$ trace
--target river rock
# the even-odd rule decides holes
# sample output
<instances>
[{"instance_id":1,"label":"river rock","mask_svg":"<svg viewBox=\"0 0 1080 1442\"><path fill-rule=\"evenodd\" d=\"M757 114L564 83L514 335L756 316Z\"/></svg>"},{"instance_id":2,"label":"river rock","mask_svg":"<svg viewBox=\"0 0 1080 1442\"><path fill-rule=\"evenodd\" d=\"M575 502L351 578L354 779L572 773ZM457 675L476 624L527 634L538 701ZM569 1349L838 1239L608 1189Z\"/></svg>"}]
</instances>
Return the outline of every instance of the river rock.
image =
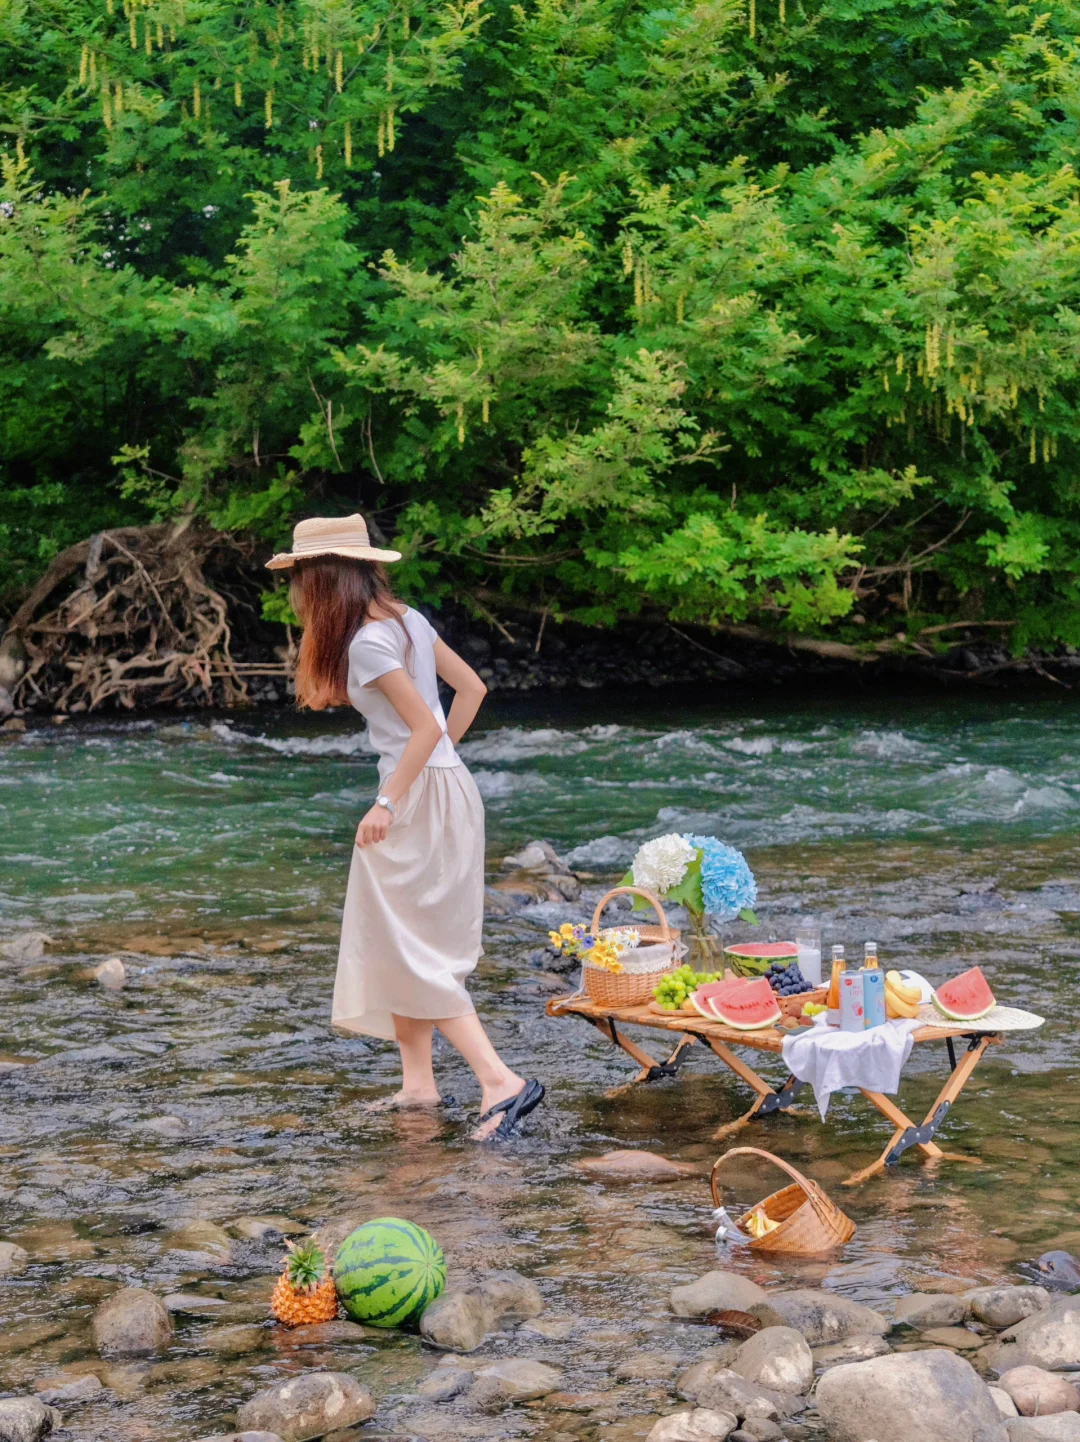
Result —
<instances>
[{"instance_id":1,"label":"river rock","mask_svg":"<svg viewBox=\"0 0 1080 1442\"><path fill-rule=\"evenodd\" d=\"M168 1312L199 1317L211 1317L219 1314L221 1310L230 1304L223 1298L184 1293L172 1293L163 1297L163 1302Z\"/></svg>"},{"instance_id":2,"label":"river rock","mask_svg":"<svg viewBox=\"0 0 1080 1442\"><path fill-rule=\"evenodd\" d=\"M928 1439L948 1439L952 1442L1006 1442L1005 1424L986 1386L967 1361L947 1351L916 1351L835 1367L821 1377L816 1394L818 1411L831 1442L924 1442Z\"/></svg>"},{"instance_id":3,"label":"river rock","mask_svg":"<svg viewBox=\"0 0 1080 1442\"><path fill-rule=\"evenodd\" d=\"M623 1149L607 1153L599 1157L583 1159L575 1163L576 1167L589 1175L617 1179L641 1179L653 1182L674 1181L690 1175L699 1175L700 1168L692 1164L674 1161L654 1153L638 1150Z\"/></svg>"},{"instance_id":4,"label":"river rock","mask_svg":"<svg viewBox=\"0 0 1080 1442\"><path fill-rule=\"evenodd\" d=\"M551 1341L566 1341L572 1336L577 1326L576 1320L572 1317L542 1317L528 1320L521 1325L520 1332L525 1335L536 1335Z\"/></svg>"},{"instance_id":5,"label":"river rock","mask_svg":"<svg viewBox=\"0 0 1080 1442\"><path fill-rule=\"evenodd\" d=\"M494 1323L515 1323L538 1316L544 1309L543 1297L536 1283L513 1270L508 1269L487 1274L477 1285L476 1289L489 1311Z\"/></svg>"},{"instance_id":6,"label":"river rock","mask_svg":"<svg viewBox=\"0 0 1080 1442\"><path fill-rule=\"evenodd\" d=\"M14 712L14 701L10 692L5 685L0 684L0 720L5 720Z\"/></svg>"},{"instance_id":7,"label":"river rock","mask_svg":"<svg viewBox=\"0 0 1080 1442\"><path fill-rule=\"evenodd\" d=\"M111 957L94 969L93 978L99 985L108 990L118 990L123 989L127 981L127 972L123 961L118 957Z\"/></svg>"},{"instance_id":8,"label":"river rock","mask_svg":"<svg viewBox=\"0 0 1080 1442\"><path fill-rule=\"evenodd\" d=\"M198 1219L188 1223L165 1236L163 1246L168 1250L191 1253L206 1258L214 1265L228 1265L232 1260L232 1239L225 1229L207 1220Z\"/></svg>"},{"instance_id":9,"label":"river rock","mask_svg":"<svg viewBox=\"0 0 1080 1442\"><path fill-rule=\"evenodd\" d=\"M696 1408L691 1411L679 1412L660 1419L648 1434L646 1442L724 1442L738 1426L738 1419L730 1413L704 1408Z\"/></svg>"},{"instance_id":10,"label":"river rock","mask_svg":"<svg viewBox=\"0 0 1080 1442\"><path fill-rule=\"evenodd\" d=\"M12 1242L0 1241L0 1277L20 1275L26 1271L29 1265L29 1254L20 1246Z\"/></svg>"},{"instance_id":11,"label":"river rock","mask_svg":"<svg viewBox=\"0 0 1080 1442\"><path fill-rule=\"evenodd\" d=\"M0 941L0 957L17 962L27 962L41 959L45 954L45 947L53 941L52 937L46 933L35 931L28 931L9 936Z\"/></svg>"},{"instance_id":12,"label":"river rock","mask_svg":"<svg viewBox=\"0 0 1080 1442\"><path fill-rule=\"evenodd\" d=\"M832 1344L862 1334L885 1336L889 1329L889 1322L881 1313L835 1293L807 1289L780 1293L769 1293L767 1298L741 1308L760 1320L765 1327L790 1327L800 1332L810 1345ZM726 1303L730 1307L738 1304Z\"/></svg>"},{"instance_id":13,"label":"river rock","mask_svg":"<svg viewBox=\"0 0 1080 1442\"><path fill-rule=\"evenodd\" d=\"M62 1426L62 1415L54 1408L46 1405L38 1397L21 1397L0 1401L0 1442L37 1442Z\"/></svg>"},{"instance_id":14,"label":"river rock","mask_svg":"<svg viewBox=\"0 0 1080 1442\"><path fill-rule=\"evenodd\" d=\"M921 1330L931 1327L953 1326L965 1320L968 1309L967 1303L957 1295L914 1293L897 1300L893 1310L893 1327L909 1327Z\"/></svg>"},{"instance_id":15,"label":"river rock","mask_svg":"<svg viewBox=\"0 0 1080 1442\"><path fill-rule=\"evenodd\" d=\"M89 1401L98 1396L105 1390L99 1378L90 1372L72 1381L57 1380L60 1385L42 1387L37 1384L37 1395L40 1401L47 1406L63 1409Z\"/></svg>"},{"instance_id":16,"label":"river rock","mask_svg":"<svg viewBox=\"0 0 1080 1442\"><path fill-rule=\"evenodd\" d=\"M1080 1415L1073 1413L1063 1413L1044 1417L1007 1419L1005 1423L1009 1442L1080 1442Z\"/></svg>"},{"instance_id":17,"label":"river rock","mask_svg":"<svg viewBox=\"0 0 1080 1442\"><path fill-rule=\"evenodd\" d=\"M1080 1411L1080 1391L1063 1377L1035 1366L1021 1366L1008 1371L1001 1376L997 1386L1012 1399L1020 1416L1030 1417Z\"/></svg>"},{"instance_id":18,"label":"river rock","mask_svg":"<svg viewBox=\"0 0 1080 1442\"><path fill-rule=\"evenodd\" d=\"M676 1382L676 1392L691 1402L698 1400L701 1391L719 1371L730 1370L731 1363L737 1355L740 1344L732 1342L718 1348L711 1349L709 1354L699 1359L679 1375Z\"/></svg>"},{"instance_id":19,"label":"river rock","mask_svg":"<svg viewBox=\"0 0 1080 1442\"><path fill-rule=\"evenodd\" d=\"M731 1434L731 1442L785 1442L785 1427L768 1419L751 1417L744 1420L737 1431Z\"/></svg>"},{"instance_id":20,"label":"river rock","mask_svg":"<svg viewBox=\"0 0 1080 1442\"><path fill-rule=\"evenodd\" d=\"M263 1431L246 1431L227 1434L217 1434L213 1436L196 1439L196 1442L284 1442L277 1434Z\"/></svg>"},{"instance_id":21,"label":"river rock","mask_svg":"<svg viewBox=\"0 0 1080 1442\"><path fill-rule=\"evenodd\" d=\"M92 1335L95 1348L102 1356L129 1356L148 1355L160 1350L167 1345L172 1336L173 1326L169 1312L160 1298L145 1289L130 1287L115 1293L98 1308L92 1320Z\"/></svg>"},{"instance_id":22,"label":"river rock","mask_svg":"<svg viewBox=\"0 0 1080 1442\"><path fill-rule=\"evenodd\" d=\"M451 1399L467 1389L473 1381L473 1373L467 1370L440 1366L426 1378L419 1389L419 1395L434 1401L445 1401Z\"/></svg>"},{"instance_id":23,"label":"river rock","mask_svg":"<svg viewBox=\"0 0 1080 1442\"><path fill-rule=\"evenodd\" d=\"M275 1434L285 1442L304 1442L367 1421L374 1415L376 1408L371 1394L352 1377L344 1373L310 1372L277 1384L258 1393L238 1409L237 1420L240 1430L263 1431Z\"/></svg>"},{"instance_id":24,"label":"river rock","mask_svg":"<svg viewBox=\"0 0 1080 1442\"><path fill-rule=\"evenodd\" d=\"M808 1393L813 1382L814 1366L810 1348L801 1333L789 1327L768 1327L747 1340L740 1347L730 1368L746 1380L774 1391L797 1394Z\"/></svg>"},{"instance_id":25,"label":"river rock","mask_svg":"<svg viewBox=\"0 0 1080 1442\"><path fill-rule=\"evenodd\" d=\"M493 1321L490 1307L478 1291L473 1289L448 1291L431 1303L423 1312L420 1323L420 1333L431 1345L448 1351L468 1353L474 1351L482 1344Z\"/></svg>"},{"instance_id":26,"label":"river rock","mask_svg":"<svg viewBox=\"0 0 1080 1442\"><path fill-rule=\"evenodd\" d=\"M986 1346L987 1338L962 1327L932 1327L924 1330L920 1335L923 1341L936 1346L947 1347L963 1351L974 1351Z\"/></svg>"},{"instance_id":27,"label":"river rock","mask_svg":"<svg viewBox=\"0 0 1080 1442\"><path fill-rule=\"evenodd\" d=\"M537 1361L511 1358L477 1369L474 1382L469 1392L469 1401L487 1410L493 1410L508 1404L538 1399L562 1388L563 1374L558 1369Z\"/></svg>"},{"instance_id":28,"label":"river rock","mask_svg":"<svg viewBox=\"0 0 1080 1442\"><path fill-rule=\"evenodd\" d=\"M785 1414L791 1402L791 1397L747 1380L730 1368L721 1368L700 1388L697 1400L702 1407L734 1413L740 1422L750 1416L765 1417L775 1421Z\"/></svg>"},{"instance_id":29,"label":"river rock","mask_svg":"<svg viewBox=\"0 0 1080 1442\"><path fill-rule=\"evenodd\" d=\"M861 1336L856 1335L842 1342L813 1348L811 1350L815 1366L823 1370L843 1363L865 1361L878 1356L887 1355L891 1352L890 1344L882 1337L873 1335Z\"/></svg>"},{"instance_id":30,"label":"river rock","mask_svg":"<svg viewBox=\"0 0 1080 1442\"><path fill-rule=\"evenodd\" d=\"M1000 1372L1009 1370L1008 1352L1013 1345L1024 1356L1016 1358L1016 1364L1031 1364L1053 1371L1080 1367L1080 1297L1069 1296L1052 1303L1046 1308L1009 1328L1000 1335L1003 1346L994 1349L993 1366Z\"/></svg>"},{"instance_id":31,"label":"river rock","mask_svg":"<svg viewBox=\"0 0 1080 1442\"><path fill-rule=\"evenodd\" d=\"M670 1294L670 1306L675 1315L683 1317L700 1317L716 1310L731 1310L750 1311L756 1306L765 1302L767 1294L765 1290L749 1279L732 1272L713 1270L691 1283L673 1288ZM786 1325L783 1321L774 1325Z\"/></svg>"},{"instance_id":32,"label":"river rock","mask_svg":"<svg viewBox=\"0 0 1080 1442\"><path fill-rule=\"evenodd\" d=\"M227 1230L238 1238L246 1240L273 1242L285 1237L303 1234L309 1230L305 1225L285 1216L270 1215L237 1218L227 1224Z\"/></svg>"},{"instance_id":33,"label":"river rock","mask_svg":"<svg viewBox=\"0 0 1080 1442\"><path fill-rule=\"evenodd\" d=\"M989 1391L1001 1415L1006 1418L1016 1418L1019 1414L1015 1404L1010 1396L999 1388L991 1385Z\"/></svg>"},{"instance_id":34,"label":"river rock","mask_svg":"<svg viewBox=\"0 0 1080 1442\"><path fill-rule=\"evenodd\" d=\"M1033 1263L1029 1265L1030 1270L1037 1274L1038 1279L1044 1286L1058 1290L1074 1290L1080 1287L1080 1260L1067 1251L1055 1250L1043 1254Z\"/></svg>"},{"instance_id":35,"label":"river rock","mask_svg":"<svg viewBox=\"0 0 1080 1442\"><path fill-rule=\"evenodd\" d=\"M1002 1285L974 1288L965 1293L964 1298L974 1319L997 1329L1003 1329L1014 1325L1048 1308L1050 1304L1050 1295L1044 1287L1035 1285Z\"/></svg>"}]
</instances>

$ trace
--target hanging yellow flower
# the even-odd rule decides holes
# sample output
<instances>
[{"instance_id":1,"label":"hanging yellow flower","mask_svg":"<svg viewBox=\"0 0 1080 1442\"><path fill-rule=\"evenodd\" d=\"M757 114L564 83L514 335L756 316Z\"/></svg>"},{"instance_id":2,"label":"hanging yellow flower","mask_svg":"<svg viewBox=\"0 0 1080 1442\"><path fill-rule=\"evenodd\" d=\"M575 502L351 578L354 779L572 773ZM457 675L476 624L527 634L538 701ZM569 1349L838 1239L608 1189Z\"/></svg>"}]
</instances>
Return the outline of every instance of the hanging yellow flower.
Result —
<instances>
[{"instance_id":1,"label":"hanging yellow flower","mask_svg":"<svg viewBox=\"0 0 1080 1442\"><path fill-rule=\"evenodd\" d=\"M138 48L137 24L135 11L132 7L129 17L129 28L131 48L134 50Z\"/></svg>"},{"instance_id":2,"label":"hanging yellow flower","mask_svg":"<svg viewBox=\"0 0 1080 1442\"><path fill-rule=\"evenodd\" d=\"M101 91L102 111L103 122L107 130L112 130L113 126L113 119L110 94L109 90L107 86L103 86Z\"/></svg>"},{"instance_id":3,"label":"hanging yellow flower","mask_svg":"<svg viewBox=\"0 0 1080 1442\"><path fill-rule=\"evenodd\" d=\"M145 21L144 44L145 53L150 58L153 53L153 36L151 24L148 18Z\"/></svg>"},{"instance_id":4,"label":"hanging yellow flower","mask_svg":"<svg viewBox=\"0 0 1080 1442\"><path fill-rule=\"evenodd\" d=\"M91 50L89 57L89 84L90 88L96 88L97 78L96 53Z\"/></svg>"},{"instance_id":5,"label":"hanging yellow flower","mask_svg":"<svg viewBox=\"0 0 1080 1442\"><path fill-rule=\"evenodd\" d=\"M1029 464L1034 465L1036 462L1037 456L1036 443L1037 445L1036 430L1032 427L1030 435Z\"/></svg>"},{"instance_id":6,"label":"hanging yellow flower","mask_svg":"<svg viewBox=\"0 0 1080 1442\"><path fill-rule=\"evenodd\" d=\"M341 93L343 89L343 53L338 49L335 59L335 84L337 93Z\"/></svg>"},{"instance_id":7,"label":"hanging yellow flower","mask_svg":"<svg viewBox=\"0 0 1080 1442\"><path fill-rule=\"evenodd\" d=\"M159 22L156 27L156 43L159 49L164 49L164 32L162 24Z\"/></svg>"},{"instance_id":8,"label":"hanging yellow flower","mask_svg":"<svg viewBox=\"0 0 1080 1442\"><path fill-rule=\"evenodd\" d=\"M748 15L749 31L749 35L752 40L756 37L756 0L749 0L749 10Z\"/></svg>"},{"instance_id":9,"label":"hanging yellow flower","mask_svg":"<svg viewBox=\"0 0 1080 1442\"><path fill-rule=\"evenodd\" d=\"M323 177L323 147L321 143L315 148L316 166L316 179L320 181Z\"/></svg>"},{"instance_id":10,"label":"hanging yellow flower","mask_svg":"<svg viewBox=\"0 0 1080 1442\"><path fill-rule=\"evenodd\" d=\"M80 61L79 82L80 86L86 87L89 75L89 47L84 44L81 51Z\"/></svg>"},{"instance_id":11,"label":"hanging yellow flower","mask_svg":"<svg viewBox=\"0 0 1080 1442\"><path fill-rule=\"evenodd\" d=\"M196 120L200 119L202 110L201 91L200 85L197 81L194 86L193 95L193 115Z\"/></svg>"},{"instance_id":12,"label":"hanging yellow flower","mask_svg":"<svg viewBox=\"0 0 1080 1442\"><path fill-rule=\"evenodd\" d=\"M482 421L485 426L489 424L490 418L490 401L489 397L485 396L482 402Z\"/></svg>"},{"instance_id":13,"label":"hanging yellow flower","mask_svg":"<svg viewBox=\"0 0 1080 1442\"><path fill-rule=\"evenodd\" d=\"M241 108L243 103L243 93L241 81L238 75L234 82L234 104L236 108Z\"/></svg>"},{"instance_id":14,"label":"hanging yellow flower","mask_svg":"<svg viewBox=\"0 0 1080 1442\"><path fill-rule=\"evenodd\" d=\"M464 406L460 402L457 407L457 435L459 446L463 446L465 438L464 413Z\"/></svg>"},{"instance_id":15,"label":"hanging yellow flower","mask_svg":"<svg viewBox=\"0 0 1080 1442\"><path fill-rule=\"evenodd\" d=\"M273 97L274 93L272 89L266 92L265 101L265 127L268 131L273 125Z\"/></svg>"},{"instance_id":16,"label":"hanging yellow flower","mask_svg":"<svg viewBox=\"0 0 1080 1442\"><path fill-rule=\"evenodd\" d=\"M381 113L378 120L377 139L377 152L380 158L385 155L385 120Z\"/></svg>"},{"instance_id":17,"label":"hanging yellow flower","mask_svg":"<svg viewBox=\"0 0 1080 1442\"><path fill-rule=\"evenodd\" d=\"M122 84L118 82L115 87L114 108L114 112L118 115L123 112L124 104L124 100Z\"/></svg>"},{"instance_id":18,"label":"hanging yellow flower","mask_svg":"<svg viewBox=\"0 0 1080 1442\"><path fill-rule=\"evenodd\" d=\"M392 107L387 111L386 142L388 151L393 152L395 147L395 113Z\"/></svg>"},{"instance_id":19,"label":"hanging yellow flower","mask_svg":"<svg viewBox=\"0 0 1080 1442\"><path fill-rule=\"evenodd\" d=\"M352 162L352 142L351 121L346 121L344 129L344 157L346 169L351 168Z\"/></svg>"}]
</instances>

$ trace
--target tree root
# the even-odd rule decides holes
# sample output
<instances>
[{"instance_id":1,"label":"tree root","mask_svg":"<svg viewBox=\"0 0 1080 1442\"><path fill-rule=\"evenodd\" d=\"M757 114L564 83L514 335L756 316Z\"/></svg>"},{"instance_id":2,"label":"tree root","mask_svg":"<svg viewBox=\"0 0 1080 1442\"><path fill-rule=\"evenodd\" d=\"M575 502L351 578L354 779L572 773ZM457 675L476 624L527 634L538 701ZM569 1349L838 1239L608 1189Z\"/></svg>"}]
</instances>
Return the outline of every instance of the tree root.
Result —
<instances>
[{"instance_id":1,"label":"tree root","mask_svg":"<svg viewBox=\"0 0 1080 1442\"><path fill-rule=\"evenodd\" d=\"M291 668L285 656L278 665L239 663L233 658L229 603L207 580L203 570L210 564L235 568L251 561L250 547L186 518L180 522L107 530L66 549L57 556L12 619L2 646L8 654L21 649L23 669L14 689L15 704L73 713L148 705L243 705L250 701L245 676L288 674ZM60 587L82 572L74 588L48 609Z\"/></svg>"}]
</instances>

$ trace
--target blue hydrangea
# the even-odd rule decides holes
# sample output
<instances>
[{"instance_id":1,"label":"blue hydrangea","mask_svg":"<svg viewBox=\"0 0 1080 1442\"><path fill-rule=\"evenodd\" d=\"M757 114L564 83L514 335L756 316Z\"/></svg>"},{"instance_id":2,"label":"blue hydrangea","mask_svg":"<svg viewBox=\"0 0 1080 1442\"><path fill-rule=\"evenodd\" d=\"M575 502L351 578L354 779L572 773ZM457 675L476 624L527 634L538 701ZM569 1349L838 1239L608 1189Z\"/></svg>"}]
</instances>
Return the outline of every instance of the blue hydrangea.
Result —
<instances>
[{"instance_id":1,"label":"blue hydrangea","mask_svg":"<svg viewBox=\"0 0 1080 1442\"><path fill-rule=\"evenodd\" d=\"M702 851L701 878L705 912L724 920L733 920L743 909L753 909L757 900L756 882L743 854L735 848L726 845L715 838L687 835L686 840Z\"/></svg>"}]
</instances>

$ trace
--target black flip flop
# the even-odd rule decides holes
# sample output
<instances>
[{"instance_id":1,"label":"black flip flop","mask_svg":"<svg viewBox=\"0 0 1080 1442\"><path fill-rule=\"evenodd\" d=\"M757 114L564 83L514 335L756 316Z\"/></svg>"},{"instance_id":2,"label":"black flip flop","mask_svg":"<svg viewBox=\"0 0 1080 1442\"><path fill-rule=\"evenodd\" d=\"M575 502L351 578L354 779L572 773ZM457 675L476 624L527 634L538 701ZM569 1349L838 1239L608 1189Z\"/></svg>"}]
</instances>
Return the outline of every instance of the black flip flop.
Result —
<instances>
[{"instance_id":1,"label":"black flip flop","mask_svg":"<svg viewBox=\"0 0 1080 1442\"><path fill-rule=\"evenodd\" d=\"M529 1080L518 1094L493 1106L478 1119L481 1125L499 1113L504 1113L498 1129L484 1140L505 1139L511 1135L518 1121L530 1113L538 1106L545 1096L545 1089L541 1083L535 1080Z\"/></svg>"}]
</instances>

